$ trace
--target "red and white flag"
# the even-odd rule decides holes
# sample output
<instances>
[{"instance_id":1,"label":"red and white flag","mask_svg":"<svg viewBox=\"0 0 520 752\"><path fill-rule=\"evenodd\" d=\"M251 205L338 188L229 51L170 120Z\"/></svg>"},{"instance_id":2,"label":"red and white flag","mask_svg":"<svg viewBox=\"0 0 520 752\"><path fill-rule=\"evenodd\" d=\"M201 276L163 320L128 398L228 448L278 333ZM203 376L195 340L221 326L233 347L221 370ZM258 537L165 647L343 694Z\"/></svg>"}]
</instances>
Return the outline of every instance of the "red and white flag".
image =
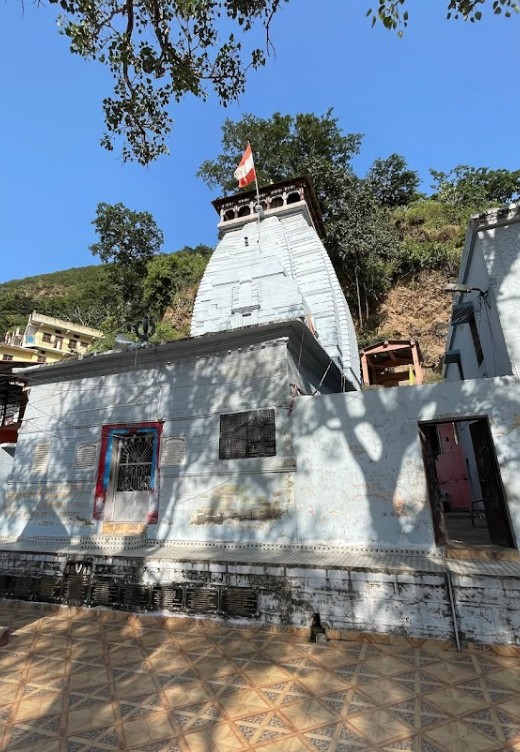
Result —
<instances>
[{"instance_id":1,"label":"red and white flag","mask_svg":"<svg viewBox=\"0 0 520 752\"><path fill-rule=\"evenodd\" d=\"M238 166L234 173L234 177L238 180L238 187L245 187L256 180L256 175L252 151L249 143Z\"/></svg>"}]
</instances>

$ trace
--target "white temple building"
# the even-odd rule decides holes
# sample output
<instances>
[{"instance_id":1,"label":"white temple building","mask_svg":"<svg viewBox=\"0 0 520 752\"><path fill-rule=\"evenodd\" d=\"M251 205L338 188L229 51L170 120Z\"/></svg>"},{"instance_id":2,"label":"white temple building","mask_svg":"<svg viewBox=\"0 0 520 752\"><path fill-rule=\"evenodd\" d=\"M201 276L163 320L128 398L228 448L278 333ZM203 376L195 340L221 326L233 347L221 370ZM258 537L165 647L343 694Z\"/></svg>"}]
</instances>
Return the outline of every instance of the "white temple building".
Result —
<instances>
[{"instance_id":1,"label":"white temple building","mask_svg":"<svg viewBox=\"0 0 520 752\"><path fill-rule=\"evenodd\" d=\"M361 390L356 340L349 310L321 239L324 231L315 197L306 179L297 179L263 188L259 213L252 192L217 200L220 239L197 294L190 339L16 371L30 391L13 456L6 454L0 477L0 596L60 603L199 614L221 618L244 617L281 625L309 625L315 612L334 630L357 630L520 644L520 382L516 375L482 374L436 384ZM457 336L474 342L469 313L465 322L456 320ZM448 472L455 458L471 478L452 478Z\"/></svg>"}]
</instances>

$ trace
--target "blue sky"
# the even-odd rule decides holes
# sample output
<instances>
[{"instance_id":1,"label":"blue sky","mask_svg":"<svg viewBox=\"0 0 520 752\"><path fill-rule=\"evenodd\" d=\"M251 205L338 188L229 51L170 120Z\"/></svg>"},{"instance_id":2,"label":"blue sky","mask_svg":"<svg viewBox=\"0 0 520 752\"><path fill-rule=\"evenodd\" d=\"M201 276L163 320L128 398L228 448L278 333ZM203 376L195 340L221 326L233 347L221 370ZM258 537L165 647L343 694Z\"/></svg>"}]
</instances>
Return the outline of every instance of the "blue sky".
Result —
<instances>
[{"instance_id":1,"label":"blue sky","mask_svg":"<svg viewBox=\"0 0 520 752\"><path fill-rule=\"evenodd\" d=\"M430 184L428 168L448 170L458 164L518 169L520 103L515 90L520 15L508 20L487 15L478 25L445 21L446 0L409 0L410 24L402 39L378 27L372 29L365 14L372 0L291 0L274 19L271 34L277 52L268 65L250 76L248 90L238 103L224 111L213 98L205 103L189 98L173 108L175 122L170 141L171 155L146 168L122 162L117 153L107 153L98 144L103 131L101 99L112 91L110 75L99 65L86 62L69 54L66 39L58 34L53 9L26 4L23 16L19 0L9 0L2 8L0 43L1 76L0 165L2 180L0 255L0 281L94 263L87 246L96 240L91 224L98 202L122 202L133 209L150 211L165 234L164 251L170 252L187 245L216 244L216 215L209 201L216 196L194 175L203 160L219 154L221 121L227 116L238 119L245 112L267 117L277 110L283 113L314 112L321 115L332 105L344 131L365 133L361 154L354 167L362 175L375 158L399 152L420 175L426 191Z\"/></svg>"}]
</instances>

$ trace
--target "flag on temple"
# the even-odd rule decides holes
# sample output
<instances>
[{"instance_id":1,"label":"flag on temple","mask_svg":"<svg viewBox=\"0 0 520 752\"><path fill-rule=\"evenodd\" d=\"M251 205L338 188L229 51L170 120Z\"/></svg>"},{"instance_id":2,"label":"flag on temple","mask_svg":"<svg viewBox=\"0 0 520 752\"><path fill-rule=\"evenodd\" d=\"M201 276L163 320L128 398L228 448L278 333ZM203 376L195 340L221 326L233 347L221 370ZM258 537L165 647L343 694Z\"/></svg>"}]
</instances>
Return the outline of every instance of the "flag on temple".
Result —
<instances>
[{"instance_id":1,"label":"flag on temple","mask_svg":"<svg viewBox=\"0 0 520 752\"><path fill-rule=\"evenodd\" d=\"M238 181L238 187L245 187L256 180L256 175L252 151L249 143L245 150L239 165L235 171L234 176Z\"/></svg>"}]
</instances>

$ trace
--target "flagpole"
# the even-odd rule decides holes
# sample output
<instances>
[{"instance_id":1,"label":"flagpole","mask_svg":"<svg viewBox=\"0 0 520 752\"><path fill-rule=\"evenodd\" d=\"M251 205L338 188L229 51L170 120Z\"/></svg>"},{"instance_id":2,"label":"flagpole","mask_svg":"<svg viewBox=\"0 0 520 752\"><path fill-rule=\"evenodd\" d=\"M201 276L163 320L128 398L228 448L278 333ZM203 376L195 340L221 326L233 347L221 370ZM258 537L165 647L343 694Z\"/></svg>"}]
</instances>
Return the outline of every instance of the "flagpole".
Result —
<instances>
[{"instance_id":1,"label":"flagpole","mask_svg":"<svg viewBox=\"0 0 520 752\"><path fill-rule=\"evenodd\" d=\"M260 200L259 188L258 184L256 168L254 164L254 156L253 158L253 164L255 179L256 196L257 202L257 213L258 217L257 220L259 224L260 222L260 211L261 207Z\"/></svg>"}]
</instances>

